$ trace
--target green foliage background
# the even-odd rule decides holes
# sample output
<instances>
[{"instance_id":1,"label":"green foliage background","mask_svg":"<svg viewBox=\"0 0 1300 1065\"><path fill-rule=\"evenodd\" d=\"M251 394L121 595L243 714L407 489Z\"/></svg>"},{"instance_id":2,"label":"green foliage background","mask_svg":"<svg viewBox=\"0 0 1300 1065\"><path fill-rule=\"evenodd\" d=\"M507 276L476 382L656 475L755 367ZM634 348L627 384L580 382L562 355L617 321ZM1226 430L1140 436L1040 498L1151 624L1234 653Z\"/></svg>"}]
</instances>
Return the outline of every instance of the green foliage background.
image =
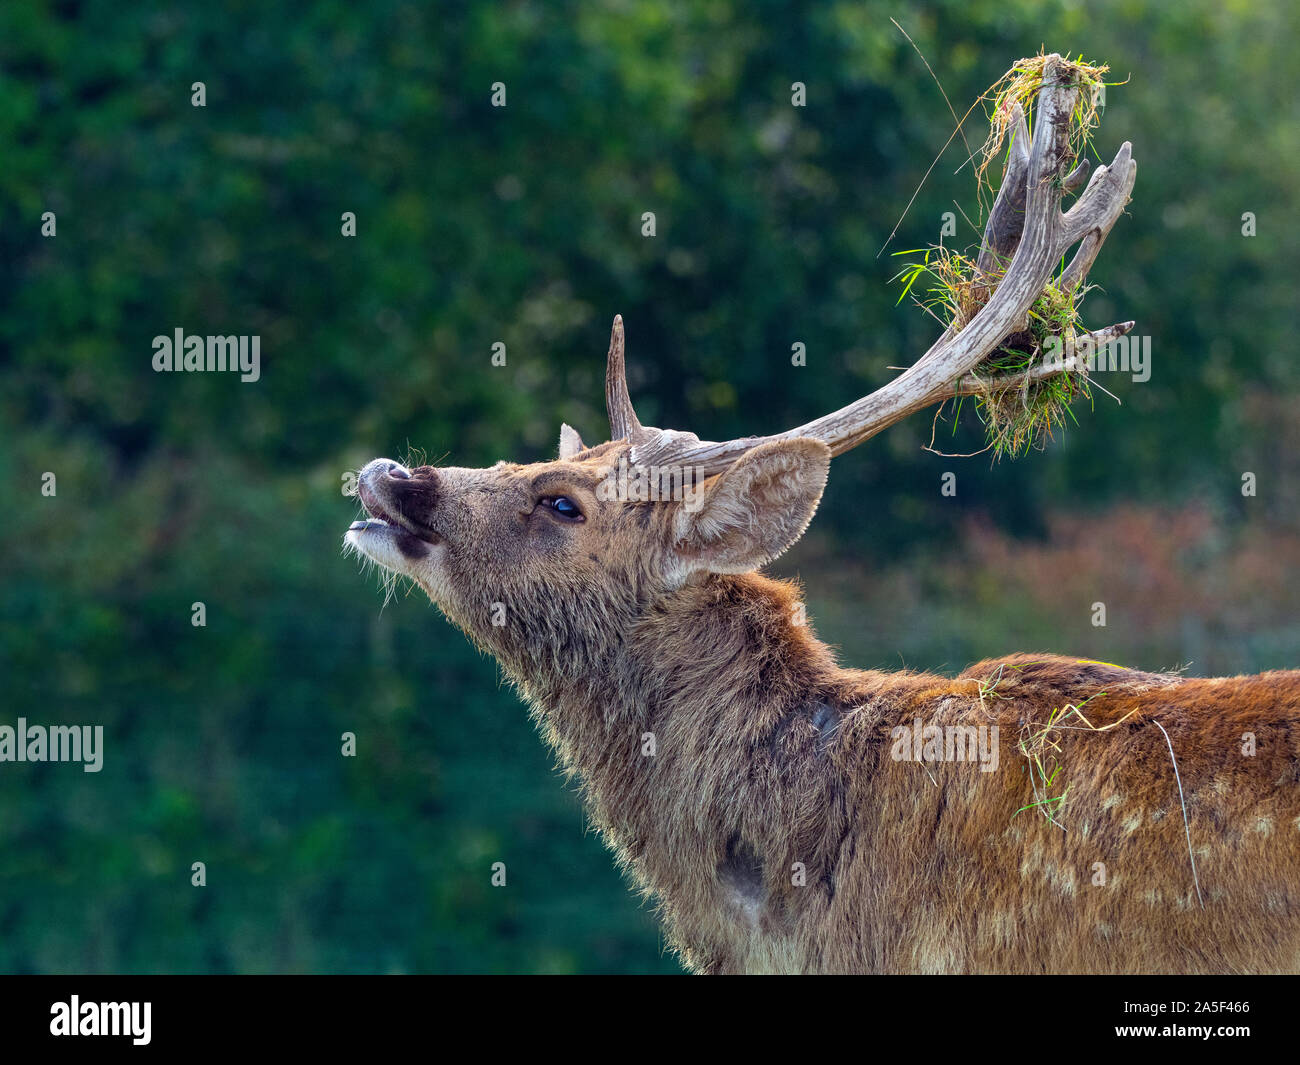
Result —
<instances>
[{"instance_id":1,"label":"green foliage background","mask_svg":"<svg viewBox=\"0 0 1300 1065\"><path fill-rule=\"evenodd\" d=\"M387 605L339 546L356 504L339 494L343 471L414 446L465 466L552 456L560 420L603 439L603 357L614 312L626 317L633 390L643 420L719 438L791 427L874 388L929 345L934 324L896 301L886 239L953 123L935 85L889 16L908 28L960 112L1016 58L1046 47L1110 62L1115 80L1097 147L1106 159L1128 138L1141 165L1133 205L1107 242L1084 313L1094 326L1133 316L1154 340L1151 382L1106 381L1123 401L1080 412L1082 427L1014 465L929 454L929 418L900 426L837 463L815 533L776 569L807 576L813 615L854 665L956 668L979 656L1046 646L1162 667L1187 657L1187 627L1090 629L1086 602L1054 610L1001 584L1014 563L951 567L975 520L1009 543L1057 544L1046 516L1069 511L1109 538L1114 505L1201 506L1211 522L1169 581L1186 582L1251 528L1259 544L1300 518L1295 447L1297 222L1296 8L1286 0L881 3L505 2L130 5L73 1L0 7L0 616L1 720L105 725L105 769L0 763L0 970L51 972L482 971L674 971L650 913L625 888L498 673L417 595ZM1297 666L1293 555L1273 553L1225 634L1205 636L1195 671ZM152 337L174 330L262 335L262 381L151 372ZM973 176L959 140L934 169L889 250L934 242L954 198L974 218ZM939 426L944 450L975 451L981 429ZM956 501L934 488L948 469L960 474ZM1241 471L1258 473L1260 497L1241 499ZM491 862L507 862L509 887L489 886ZM340 237L341 212L357 212L358 237ZM345 730L358 734L358 758L338 756ZM41 212L57 213L58 237L40 237ZM807 83L807 107L790 107L791 82ZM195 860L207 862L208 887L189 886ZM642 212L657 213L658 236L640 236ZM207 84L207 108L190 106L192 82ZM207 628L190 626L192 602L207 604ZM790 367L793 342L807 344L808 367ZM489 106L492 83L507 85L508 107ZM489 365L496 340L508 344L508 367ZM57 497L39 494L44 471L58 474ZM1258 215L1258 236L1241 236L1244 211Z\"/></svg>"}]
</instances>

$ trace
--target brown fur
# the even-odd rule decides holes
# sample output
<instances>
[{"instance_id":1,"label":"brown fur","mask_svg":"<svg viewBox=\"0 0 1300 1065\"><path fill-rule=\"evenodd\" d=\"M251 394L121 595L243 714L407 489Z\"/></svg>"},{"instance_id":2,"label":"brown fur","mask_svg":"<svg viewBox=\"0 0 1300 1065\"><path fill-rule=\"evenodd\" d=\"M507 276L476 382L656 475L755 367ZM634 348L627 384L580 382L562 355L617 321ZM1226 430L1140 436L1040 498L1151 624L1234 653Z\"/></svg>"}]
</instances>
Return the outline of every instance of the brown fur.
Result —
<instances>
[{"instance_id":1,"label":"brown fur","mask_svg":"<svg viewBox=\"0 0 1300 1065\"><path fill-rule=\"evenodd\" d=\"M1300 968L1300 671L1224 679L1187 679L1048 654L983 661L957 677L842 669L800 617L798 588L738 568L768 560L798 538L816 506L829 457L823 445L796 441L747 454L745 469L712 479L699 521L684 518L681 503L599 502L595 484L627 446L609 443L558 462L482 470L414 470L409 481L375 482L410 533L396 534L415 559L364 533L348 535L358 550L419 582L449 617L502 662L566 770L579 782L592 820L634 883L658 904L671 946L699 972L1277 972ZM999 726L998 769L984 773L976 762L895 760L894 729L922 725ZM1061 768L1049 791L1063 801L1036 807L1029 762L1017 745L1047 738L1045 760ZM536 501L557 492L573 497L585 514L579 524L560 522ZM1186 805L1187 827L1168 744L1175 753ZM492 603L505 606L506 624L491 624ZM1247 732L1255 736L1256 754L1242 754ZM1189 835L1203 903L1194 886Z\"/></svg>"}]
</instances>

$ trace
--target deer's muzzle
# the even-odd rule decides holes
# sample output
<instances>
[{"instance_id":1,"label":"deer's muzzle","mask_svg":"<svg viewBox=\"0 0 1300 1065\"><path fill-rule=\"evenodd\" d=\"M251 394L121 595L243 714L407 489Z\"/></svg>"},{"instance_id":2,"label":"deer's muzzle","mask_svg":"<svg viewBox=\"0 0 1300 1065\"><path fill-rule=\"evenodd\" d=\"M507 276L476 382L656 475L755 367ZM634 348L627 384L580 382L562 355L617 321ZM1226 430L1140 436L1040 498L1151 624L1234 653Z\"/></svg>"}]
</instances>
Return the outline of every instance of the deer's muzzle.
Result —
<instances>
[{"instance_id":1,"label":"deer's muzzle","mask_svg":"<svg viewBox=\"0 0 1300 1065\"><path fill-rule=\"evenodd\" d=\"M371 519L352 523L349 532L365 535L369 530L398 536L398 546L402 547L408 536L429 544L439 544L441 540L430 521L438 494L437 474L432 468L424 467L414 472L392 460L381 458L368 463L360 473L357 494Z\"/></svg>"}]
</instances>

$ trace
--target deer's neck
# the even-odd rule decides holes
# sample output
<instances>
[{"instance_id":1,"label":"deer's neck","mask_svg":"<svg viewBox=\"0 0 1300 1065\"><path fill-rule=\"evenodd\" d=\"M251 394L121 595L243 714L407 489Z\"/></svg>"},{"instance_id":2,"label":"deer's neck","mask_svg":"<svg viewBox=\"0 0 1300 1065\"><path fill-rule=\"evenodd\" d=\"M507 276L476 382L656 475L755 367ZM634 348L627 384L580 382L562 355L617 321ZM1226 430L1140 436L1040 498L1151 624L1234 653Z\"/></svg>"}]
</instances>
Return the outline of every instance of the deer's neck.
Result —
<instances>
[{"instance_id":1,"label":"deer's neck","mask_svg":"<svg viewBox=\"0 0 1300 1065\"><path fill-rule=\"evenodd\" d=\"M827 648L808 629L795 585L750 574L702 579L645 608L624 642L582 655L572 666L534 664L519 682L545 735L568 771L579 778L594 821L653 891L669 890L673 880L693 873L673 866L671 856L689 854L722 863L744 832L737 812L744 808L743 790L756 787L755 777L782 759L798 759L816 751L816 730L835 724L826 717L843 677ZM804 788L803 802L817 803L816 789ZM762 801L765 808L783 800L769 794Z\"/></svg>"}]
</instances>

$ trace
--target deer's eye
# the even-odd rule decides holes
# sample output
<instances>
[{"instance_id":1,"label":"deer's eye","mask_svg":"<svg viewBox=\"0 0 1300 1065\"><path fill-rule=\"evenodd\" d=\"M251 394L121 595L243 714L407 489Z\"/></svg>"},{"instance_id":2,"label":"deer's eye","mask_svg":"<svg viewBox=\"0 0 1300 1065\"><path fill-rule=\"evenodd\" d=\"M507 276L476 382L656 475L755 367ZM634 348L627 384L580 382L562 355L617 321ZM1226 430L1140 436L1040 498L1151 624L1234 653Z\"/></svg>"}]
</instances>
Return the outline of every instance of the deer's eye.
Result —
<instances>
[{"instance_id":1,"label":"deer's eye","mask_svg":"<svg viewBox=\"0 0 1300 1065\"><path fill-rule=\"evenodd\" d=\"M562 518L572 521L583 521L583 515L579 507L571 498L565 496L543 497L540 503Z\"/></svg>"}]
</instances>

